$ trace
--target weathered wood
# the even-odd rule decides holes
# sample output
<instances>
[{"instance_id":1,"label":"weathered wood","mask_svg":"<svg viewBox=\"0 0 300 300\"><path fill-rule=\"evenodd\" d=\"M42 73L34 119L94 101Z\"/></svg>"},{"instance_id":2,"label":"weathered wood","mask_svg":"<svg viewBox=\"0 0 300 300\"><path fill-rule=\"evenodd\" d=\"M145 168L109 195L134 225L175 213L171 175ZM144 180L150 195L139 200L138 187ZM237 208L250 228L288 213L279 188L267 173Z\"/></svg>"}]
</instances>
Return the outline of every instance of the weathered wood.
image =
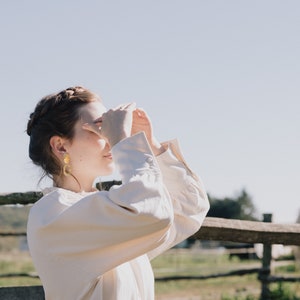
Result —
<instances>
[{"instance_id":1,"label":"weathered wood","mask_svg":"<svg viewBox=\"0 0 300 300\"><path fill-rule=\"evenodd\" d=\"M267 279L267 280L269 283L284 282L300 282L300 277L291 277L275 276L269 276Z\"/></svg>"},{"instance_id":2,"label":"weathered wood","mask_svg":"<svg viewBox=\"0 0 300 300\"><path fill-rule=\"evenodd\" d=\"M261 294L260 298L265 300L269 300L270 298L270 291L268 279L271 273L272 250L272 245L269 243L264 243L263 247L262 270L259 273L259 278L261 282ZM264 214L263 217L263 222L271 223L272 221L272 215L270 214Z\"/></svg>"},{"instance_id":3,"label":"weathered wood","mask_svg":"<svg viewBox=\"0 0 300 300\"><path fill-rule=\"evenodd\" d=\"M18 277L34 278L38 278L40 277L36 274L21 272L23 273L12 273L0 274L0 278Z\"/></svg>"},{"instance_id":4,"label":"weathered wood","mask_svg":"<svg viewBox=\"0 0 300 300\"><path fill-rule=\"evenodd\" d=\"M22 300L26 299L35 300L43 300L45 299L43 287L41 286L19 286L17 287L0 287L0 299L3 300Z\"/></svg>"},{"instance_id":5,"label":"weathered wood","mask_svg":"<svg viewBox=\"0 0 300 300\"><path fill-rule=\"evenodd\" d=\"M11 231L7 231L3 232L0 232L0 236L2 237L15 236L15 237L22 236L26 236L26 232L22 231L23 232Z\"/></svg>"},{"instance_id":6,"label":"weathered wood","mask_svg":"<svg viewBox=\"0 0 300 300\"><path fill-rule=\"evenodd\" d=\"M29 191L27 192L18 192L14 193L0 194L0 205L7 205L7 204L11 205L18 204L25 205L34 203L39 200L42 196L42 192L33 191ZM108 190L114 185L120 185L122 181L115 180L111 180L113 181L107 181L99 183L96 185L99 190Z\"/></svg>"},{"instance_id":7,"label":"weathered wood","mask_svg":"<svg viewBox=\"0 0 300 300\"><path fill-rule=\"evenodd\" d=\"M0 205L7 205L7 204L11 205L18 204L25 205L30 204L35 202L42 197L42 193L41 192L29 191L30 192L19 193L1 194L0 197Z\"/></svg>"},{"instance_id":8,"label":"weathered wood","mask_svg":"<svg viewBox=\"0 0 300 300\"><path fill-rule=\"evenodd\" d=\"M193 238L205 240L228 241L248 243L278 244L291 245L296 245L300 246L300 224L287 224L267 223L261 222L240 220L217 218L208 217L205 220L201 228L194 236Z\"/></svg>"},{"instance_id":9,"label":"weathered wood","mask_svg":"<svg viewBox=\"0 0 300 300\"><path fill-rule=\"evenodd\" d=\"M289 245L296 245L300 246L300 224L280 224L249 221L228 219L207 217L204 222L201 228L193 237L197 239L223 241L228 241L246 243L280 244ZM0 236L20 236L27 234L24 232L15 232L11 231L9 232L0 232Z\"/></svg>"},{"instance_id":10,"label":"weathered wood","mask_svg":"<svg viewBox=\"0 0 300 300\"><path fill-rule=\"evenodd\" d=\"M257 273L262 269L259 268L253 268L249 269L245 269L235 270L224 273L215 274L207 275L203 275L187 276L183 275L173 276L157 277L156 276L155 281L161 281L180 280L202 280L207 279L224 277L237 276L241 276L250 274Z\"/></svg>"}]
</instances>

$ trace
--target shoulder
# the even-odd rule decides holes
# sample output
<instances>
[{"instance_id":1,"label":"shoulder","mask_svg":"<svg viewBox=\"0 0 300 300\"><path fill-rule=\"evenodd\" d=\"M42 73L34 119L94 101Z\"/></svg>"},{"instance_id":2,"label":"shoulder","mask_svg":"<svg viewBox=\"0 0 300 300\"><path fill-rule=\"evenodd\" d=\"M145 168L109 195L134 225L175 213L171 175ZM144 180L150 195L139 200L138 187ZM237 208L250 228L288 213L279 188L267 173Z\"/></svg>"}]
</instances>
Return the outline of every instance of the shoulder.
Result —
<instances>
[{"instance_id":1,"label":"shoulder","mask_svg":"<svg viewBox=\"0 0 300 300\"><path fill-rule=\"evenodd\" d=\"M40 224L44 224L55 218L57 216L76 203L85 196L83 194L77 193L72 192L61 188L51 187L52 188L47 188L43 190L43 197L40 199L31 207L28 219L28 222L36 222Z\"/></svg>"}]
</instances>

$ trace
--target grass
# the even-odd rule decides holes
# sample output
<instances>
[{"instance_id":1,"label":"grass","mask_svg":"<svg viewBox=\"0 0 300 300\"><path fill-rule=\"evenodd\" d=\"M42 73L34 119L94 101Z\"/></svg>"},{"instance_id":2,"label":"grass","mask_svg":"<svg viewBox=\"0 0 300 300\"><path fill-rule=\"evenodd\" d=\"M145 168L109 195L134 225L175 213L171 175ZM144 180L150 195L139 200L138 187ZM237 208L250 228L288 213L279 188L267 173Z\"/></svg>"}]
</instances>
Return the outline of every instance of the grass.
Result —
<instances>
[{"instance_id":1,"label":"grass","mask_svg":"<svg viewBox=\"0 0 300 300\"><path fill-rule=\"evenodd\" d=\"M156 299L160 300L179 299L202 299L206 299L222 299L222 295L226 294L231 295L244 295L248 294L259 295L260 291L260 284L255 273L250 275L238 276L208 279L204 280L175 280L163 282L156 281ZM192 276L207 275L223 273L244 268L253 268L260 267L260 261L248 261L242 262L237 259L229 260L227 255L215 253L212 251L205 252L201 251L188 251L181 249L173 249L155 259L152 263L154 272L156 278L165 276L176 275L188 275Z\"/></svg>"},{"instance_id":2,"label":"grass","mask_svg":"<svg viewBox=\"0 0 300 300\"><path fill-rule=\"evenodd\" d=\"M164 282L156 281L156 300L257 300L259 296L261 287L256 274L226 277L201 280L172 280ZM237 259L230 260L227 255L210 251L173 249L151 261L156 279L166 276L181 275L188 275L192 276L216 274L240 269L261 267L259 260L247 261L241 261ZM15 273L36 273L28 252L0 252L0 274ZM274 293L285 295L289 294L289 298L273 298L276 299L286 299L291 300L300 299L300 283L293 283L289 284L284 284L284 288L279 289L277 284L271 284L271 289L275 291ZM0 277L0 286L10 286L41 285L39 278L15 277ZM296 268L294 263L291 260L288 264L282 263L273 269L273 274L300 277L300 270Z\"/></svg>"},{"instance_id":3,"label":"grass","mask_svg":"<svg viewBox=\"0 0 300 300\"><path fill-rule=\"evenodd\" d=\"M0 255L0 275L16 273L21 274L23 273L34 274L36 275L34 267L31 258L27 252L17 252L11 251L13 252L2 252ZM12 277L6 276L8 277L0 277L0 287L7 286L16 286L37 285L41 285L39 278L33 278L21 276L16 277Z\"/></svg>"},{"instance_id":4,"label":"grass","mask_svg":"<svg viewBox=\"0 0 300 300\"><path fill-rule=\"evenodd\" d=\"M257 274L249 275L225 277L201 280L177 280L162 282L156 280L156 299L161 300L177 300L181 299L188 300L208 300L212 299L229 300L258 300L261 290L261 285L257 278ZM235 259L230 260L226 254L217 253L211 250L207 251L196 250L188 251L181 249L173 249L155 259L152 263L156 278L174 275L187 275L194 276L224 273L235 270L261 267L261 262L257 260L242 261ZM289 299L300 299L300 282L296 283L286 283L280 287L276 284L271 284L270 287L274 295L290 295L289 298L281 296L273 299L278 299L282 300ZM272 266L272 274L279 276L287 276L300 277L300 269L295 267L294 261L287 262L275 262Z\"/></svg>"}]
</instances>

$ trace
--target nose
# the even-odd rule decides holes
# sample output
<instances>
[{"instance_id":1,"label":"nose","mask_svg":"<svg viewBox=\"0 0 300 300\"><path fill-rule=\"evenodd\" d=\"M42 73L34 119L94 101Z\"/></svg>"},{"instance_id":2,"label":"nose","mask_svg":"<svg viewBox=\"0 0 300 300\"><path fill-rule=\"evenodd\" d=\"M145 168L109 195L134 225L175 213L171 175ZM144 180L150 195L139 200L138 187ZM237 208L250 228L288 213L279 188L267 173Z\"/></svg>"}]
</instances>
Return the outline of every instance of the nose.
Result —
<instances>
[{"instance_id":1,"label":"nose","mask_svg":"<svg viewBox=\"0 0 300 300\"><path fill-rule=\"evenodd\" d=\"M105 137L102 138L104 139L106 143L105 147L107 150L111 150L111 147L107 138Z\"/></svg>"}]
</instances>

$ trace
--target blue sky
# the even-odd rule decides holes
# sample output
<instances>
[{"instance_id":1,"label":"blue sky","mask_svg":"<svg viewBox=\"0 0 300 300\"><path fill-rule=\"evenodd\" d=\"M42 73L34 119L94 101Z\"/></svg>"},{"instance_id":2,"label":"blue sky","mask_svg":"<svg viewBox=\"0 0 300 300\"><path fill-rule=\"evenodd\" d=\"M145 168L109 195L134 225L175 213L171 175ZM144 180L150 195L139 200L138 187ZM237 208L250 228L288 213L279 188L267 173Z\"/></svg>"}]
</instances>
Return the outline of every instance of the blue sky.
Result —
<instances>
[{"instance_id":1,"label":"blue sky","mask_svg":"<svg viewBox=\"0 0 300 300\"><path fill-rule=\"evenodd\" d=\"M28 138L24 132L28 117L38 100L45 95L73 85L83 85L100 94L107 108L125 102L134 101L148 112L152 118L156 134L161 141L178 137L186 158L190 165L202 178L209 193L216 197L234 196L245 188L261 213L270 212L274 214L274 220L280 222L294 222L299 212L300 150L300 59L300 1L259 0L243 1L200 0L124 1L67 1L2 1L0 5L0 31L1 35L0 62L0 80L2 92L0 127L2 139L1 148L1 170L0 193L36 190L40 173L27 156Z\"/></svg>"}]
</instances>

